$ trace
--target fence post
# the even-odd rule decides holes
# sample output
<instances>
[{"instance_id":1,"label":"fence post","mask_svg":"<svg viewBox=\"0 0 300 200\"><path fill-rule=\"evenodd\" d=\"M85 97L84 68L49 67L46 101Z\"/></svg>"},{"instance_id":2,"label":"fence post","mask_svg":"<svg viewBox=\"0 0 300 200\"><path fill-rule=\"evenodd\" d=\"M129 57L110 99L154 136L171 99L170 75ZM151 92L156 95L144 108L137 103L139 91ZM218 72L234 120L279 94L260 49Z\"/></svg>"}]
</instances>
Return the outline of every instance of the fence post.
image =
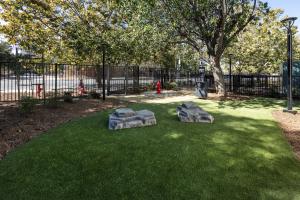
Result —
<instances>
[{"instance_id":1,"label":"fence post","mask_svg":"<svg viewBox=\"0 0 300 200\"><path fill-rule=\"evenodd\" d=\"M110 64L109 62L107 69L107 96L111 95L110 94Z\"/></svg>"},{"instance_id":2,"label":"fence post","mask_svg":"<svg viewBox=\"0 0 300 200\"><path fill-rule=\"evenodd\" d=\"M105 100L105 48L104 46L103 50L102 54L103 53L102 57L103 55L102 64L102 82L103 80L102 89L102 98L104 102Z\"/></svg>"},{"instance_id":3,"label":"fence post","mask_svg":"<svg viewBox=\"0 0 300 200\"><path fill-rule=\"evenodd\" d=\"M46 91L45 84L45 68L44 57L44 53L42 53L42 66L43 80L43 103L45 106L46 102L46 92L45 89Z\"/></svg>"},{"instance_id":4,"label":"fence post","mask_svg":"<svg viewBox=\"0 0 300 200\"><path fill-rule=\"evenodd\" d=\"M57 80L58 82L57 77L57 73L58 65L59 64L55 63L55 103L57 100Z\"/></svg>"},{"instance_id":5,"label":"fence post","mask_svg":"<svg viewBox=\"0 0 300 200\"><path fill-rule=\"evenodd\" d=\"M125 88L125 95L127 95L127 91L128 81L128 65L125 65L125 86L124 84Z\"/></svg>"},{"instance_id":6,"label":"fence post","mask_svg":"<svg viewBox=\"0 0 300 200\"><path fill-rule=\"evenodd\" d=\"M16 69L17 67L16 72L17 84L18 100L20 100L20 67L21 67L19 62L17 60L16 65Z\"/></svg>"},{"instance_id":7,"label":"fence post","mask_svg":"<svg viewBox=\"0 0 300 200\"><path fill-rule=\"evenodd\" d=\"M133 66L133 92L138 93L139 93L139 81L140 83L139 78L140 80L139 72L140 74L139 70L139 66Z\"/></svg>"},{"instance_id":8,"label":"fence post","mask_svg":"<svg viewBox=\"0 0 300 200\"><path fill-rule=\"evenodd\" d=\"M1 83L2 75L2 70L3 66L6 67L3 65L5 64L0 62L0 103L2 100L2 87ZM5 88L4 89L5 91Z\"/></svg>"},{"instance_id":9,"label":"fence post","mask_svg":"<svg viewBox=\"0 0 300 200\"><path fill-rule=\"evenodd\" d=\"M164 88L164 78L163 80L164 76L164 72L162 68L160 70L160 76L161 88Z\"/></svg>"},{"instance_id":10,"label":"fence post","mask_svg":"<svg viewBox=\"0 0 300 200\"><path fill-rule=\"evenodd\" d=\"M19 55L18 52L18 48L15 49L16 53L15 51L16 55L16 61L15 65L16 69L17 88L19 89L17 89L18 95L18 100L20 100L20 71L19 73L20 67L18 59Z\"/></svg>"}]
</instances>

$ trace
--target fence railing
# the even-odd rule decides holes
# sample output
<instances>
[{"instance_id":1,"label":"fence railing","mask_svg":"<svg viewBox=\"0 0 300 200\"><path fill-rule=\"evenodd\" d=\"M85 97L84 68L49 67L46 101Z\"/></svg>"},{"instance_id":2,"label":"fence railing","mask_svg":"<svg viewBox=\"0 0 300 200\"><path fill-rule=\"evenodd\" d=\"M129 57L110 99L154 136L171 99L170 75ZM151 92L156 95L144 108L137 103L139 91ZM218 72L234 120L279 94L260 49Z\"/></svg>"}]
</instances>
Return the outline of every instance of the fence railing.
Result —
<instances>
[{"instance_id":1,"label":"fence railing","mask_svg":"<svg viewBox=\"0 0 300 200\"><path fill-rule=\"evenodd\" d=\"M177 71L173 69L165 69L156 67L122 66L106 65L104 69L104 78L102 65L86 65L64 64L5 62L0 62L0 101L19 101L21 97L28 96L38 99L44 99L56 97L62 97L66 92L74 96L80 96L94 92L103 94L103 84L105 84L105 93L109 95L112 94L121 94L136 93L151 88L159 80L164 88L168 88L169 82L176 82L179 87L185 87L194 88L199 78L199 74L197 70L185 70ZM264 96L269 97L281 97L286 95L286 89L282 76L254 75L232 75L230 79L229 75L225 75L226 90L236 94ZM300 98L300 77L293 77L293 96ZM206 80L209 91L215 91L213 75L206 75Z\"/></svg>"},{"instance_id":2,"label":"fence railing","mask_svg":"<svg viewBox=\"0 0 300 200\"><path fill-rule=\"evenodd\" d=\"M101 67L90 65L79 65L57 64L35 63L24 63L14 62L8 63L0 63L0 101L15 101L20 100L21 97L28 96L39 99L44 99L63 95L66 91L75 96L79 95L80 91L79 87L80 79L84 83L86 92L96 89L99 81L95 78L98 71L101 71Z\"/></svg>"},{"instance_id":3,"label":"fence railing","mask_svg":"<svg viewBox=\"0 0 300 200\"><path fill-rule=\"evenodd\" d=\"M232 76L230 85L230 79L228 75L225 75L225 79L227 91L230 91L236 94L249 95L261 96L268 97L282 97L286 96L287 90L285 81L282 76L278 75L232 75ZM300 76L293 76L293 97L300 98Z\"/></svg>"}]
</instances>

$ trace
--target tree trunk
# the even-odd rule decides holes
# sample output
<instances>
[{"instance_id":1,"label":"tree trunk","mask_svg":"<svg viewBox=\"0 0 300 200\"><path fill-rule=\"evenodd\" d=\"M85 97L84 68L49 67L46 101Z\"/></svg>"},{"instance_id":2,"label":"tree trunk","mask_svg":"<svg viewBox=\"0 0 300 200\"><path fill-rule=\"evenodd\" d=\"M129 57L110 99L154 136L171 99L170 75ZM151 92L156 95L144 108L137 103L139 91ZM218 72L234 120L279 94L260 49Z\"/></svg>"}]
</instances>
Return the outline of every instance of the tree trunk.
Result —
<instances>
[{"instance_id":1,"label":"tree trunk","mask_svg":"<svg viewBox=\"0 0 300 200\"><path fill-rule=\"evenodd\" d=\"M213 72L214 80L216 91L219 95L224 96L226 96L226 91L224 78L223 71L222 71L220 62L221 60L221 56L216 56L214 57L213 58L213 66L212 70Z\"/></svg>"}]
</instances>

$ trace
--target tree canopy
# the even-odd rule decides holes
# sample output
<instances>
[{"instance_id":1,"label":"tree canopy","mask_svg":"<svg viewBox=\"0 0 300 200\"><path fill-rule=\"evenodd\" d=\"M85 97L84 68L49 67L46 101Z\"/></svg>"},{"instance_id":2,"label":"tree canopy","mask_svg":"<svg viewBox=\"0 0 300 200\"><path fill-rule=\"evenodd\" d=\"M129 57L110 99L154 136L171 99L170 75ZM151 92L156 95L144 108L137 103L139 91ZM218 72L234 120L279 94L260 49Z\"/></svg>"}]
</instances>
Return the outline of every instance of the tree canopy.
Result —
<instances>
[{"instance_id":1,"label":"tree canopy","mask_svg":"<svg viewBox=\"0 0 300 200\"><path fill-rule=\"evenodd\" d=\"M269 10L268 5L257 0L190 0L186 1L176 0L128 0L124 1L112 0L94 0L90 1L78 0L2 0L0 4L1 9L0 18L6 22L0 26L0 30L11 44L17 44L26 50L45 54L46 59L67 62L80 62L99 63L103 49L107 51L111 62L116 63L130 64L153 63L160 64L166 67L174 67L179 59L183 68L189 68L197 66L199 58L204 58L210 63L218 92L224 95L225 87L221 63L222 59L227 58L229 53L234 54L234 61L238 64L236 69L247 72L263 72L272 73L278 70L278 65L284 60L286 45L285 46L286 36L279 19L282 11L278 10Z\"/></svg>"},{"instance_id":2,"label":"tree canopy","mask_svg":"<svg viewBox=\"0 0 300 200\"><path fill-rule=\"evenodd\" d=\"M225 57L229 58L228 54L232 54L232 57L235 64L234 69L236 72L249 73L279 73L282 63L286 61L287 53L286 45L287 41L286 37L287 37L286 29L282 28L282 24L280 18L283 13L283 11L279 9L272 9L267 13L263 13L261 12L257 14L257 19L251 23L246 27L245 31L239 34L237 38L227 50L225 53ZM299 50L299 41L294 40L294 54L295 58L299 57L300 48ZM293 31L296 32L295 28Z\"/></svg>"}]
</instances>

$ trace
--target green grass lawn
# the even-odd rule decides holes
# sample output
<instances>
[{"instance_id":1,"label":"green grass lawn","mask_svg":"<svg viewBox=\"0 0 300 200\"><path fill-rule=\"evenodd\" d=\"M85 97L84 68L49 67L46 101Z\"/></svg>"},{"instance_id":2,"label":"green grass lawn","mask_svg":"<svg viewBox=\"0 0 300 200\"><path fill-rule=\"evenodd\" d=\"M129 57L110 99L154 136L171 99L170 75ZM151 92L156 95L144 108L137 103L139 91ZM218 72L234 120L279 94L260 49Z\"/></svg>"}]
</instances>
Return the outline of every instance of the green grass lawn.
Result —
<instances>
[{"instance_id":1,"label":"green grass lawn","mask_svg":"<svg viewBox=\"0 0 300 200\"><path fill-rule=\"evenodd\" d=\"M229 101L224 103L211 101L198 101L199 105L211 113L215 118L214 124L195 124L179 123L176 114L176 107L179 103L169 104L135 104L131 106L135 109L149 109L155 112L158 123L157 126L142 128L122 130L114 132L107 129L109 111L101 112L89 117L76 120L60 126L16 149L0 162L0 199L6 200L13 199L26 199L30 200L39 199L107 199L111 200L122 199L218 199L280 199L293 200L300 199L300 162L296 160L291 149L271 115L273 109L282 106L282 102L273 100L254 99L249 101Z\"/></svg>"}]
</instances>

